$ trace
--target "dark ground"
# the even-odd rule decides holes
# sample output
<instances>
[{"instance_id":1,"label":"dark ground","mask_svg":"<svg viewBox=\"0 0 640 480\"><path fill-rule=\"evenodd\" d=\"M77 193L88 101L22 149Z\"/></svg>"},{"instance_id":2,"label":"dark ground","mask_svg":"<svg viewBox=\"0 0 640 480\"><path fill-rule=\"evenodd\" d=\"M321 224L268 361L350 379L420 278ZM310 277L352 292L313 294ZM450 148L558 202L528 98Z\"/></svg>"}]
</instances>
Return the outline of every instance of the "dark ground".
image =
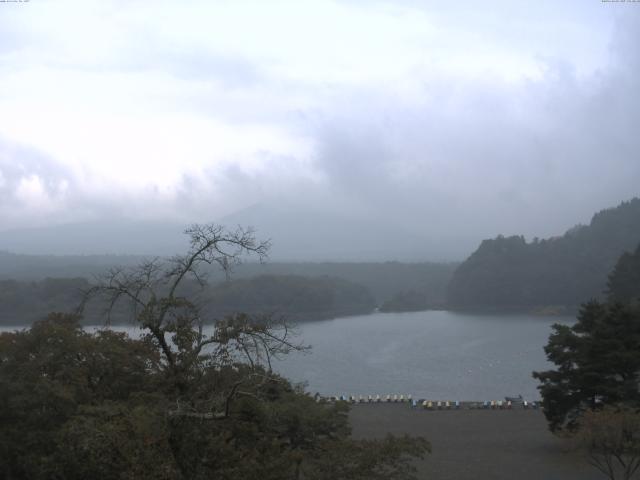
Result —
<instances>
[{"instance_id":1,"label":"dark ground","mask_svg":"<svg viewBox=\"0 0 640 480\"><path fill-rule=\"evenodd\" d=\"M433 452L417 464L420 478L435 480L476 480L480 479L499 480L601 480L605 477L587 462L583 454L571 448L569 443L555 437L548 431L546 421L541 411L519 409L509 410L479 410L429 411L411 408L406 404L353 405L350 415L354 438L371 438L382 437L389 433L422 436L431 442Z\"/></svg>"}]
</instances>

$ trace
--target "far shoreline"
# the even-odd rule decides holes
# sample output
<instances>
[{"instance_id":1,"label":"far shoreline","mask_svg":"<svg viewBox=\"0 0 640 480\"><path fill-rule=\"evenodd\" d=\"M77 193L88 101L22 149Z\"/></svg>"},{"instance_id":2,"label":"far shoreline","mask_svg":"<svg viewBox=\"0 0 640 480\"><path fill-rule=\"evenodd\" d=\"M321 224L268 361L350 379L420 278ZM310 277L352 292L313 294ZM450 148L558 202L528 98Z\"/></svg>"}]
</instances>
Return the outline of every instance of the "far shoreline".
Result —
<instances>
[{"instance_id":1,"label":"far shoreline","mask_svg":"<svg viewBox=\"0 0 640 480\"><path fill-rule=\"evenodd\" d=\"M540 316L575 316L579 311L580 307L576 305L552 305L530 306L517 306L509 307L487 306L460 307L443 305L417 310L377 310L372 313L411 313L431 311L446 311L454 313L471 314L516 314Z\"/></svg>"},{"instance_id":2,"label":"far shoreline","mask_svg":"<svg viewBox=\"0 0 640 480\"><path fill-rule=\"evenodd\" d=\"M523 307L485 307L461 308L441 306L419 310L382 311L378 309L368 312L343 312L339 315L323 316L318 317L316 312L308 315L292 315L288 318L286 314L279 315L293 324L306 324L329 321L345 318L392 314L412 314L424 312L448 312L466 315L524 315L538 317L575 317L579 311L579 306L561 306ZM21 323L10 323L4 324L0 319L0 332L27 329L39 320L43 320L47 316L43 316ZM137 327L135 322L113 322L100 324L92 323L81 324L85 327L95 328L124 327ZM205 322L204 326L212 326L215 322Z\"/></svg>"}]
</instances>

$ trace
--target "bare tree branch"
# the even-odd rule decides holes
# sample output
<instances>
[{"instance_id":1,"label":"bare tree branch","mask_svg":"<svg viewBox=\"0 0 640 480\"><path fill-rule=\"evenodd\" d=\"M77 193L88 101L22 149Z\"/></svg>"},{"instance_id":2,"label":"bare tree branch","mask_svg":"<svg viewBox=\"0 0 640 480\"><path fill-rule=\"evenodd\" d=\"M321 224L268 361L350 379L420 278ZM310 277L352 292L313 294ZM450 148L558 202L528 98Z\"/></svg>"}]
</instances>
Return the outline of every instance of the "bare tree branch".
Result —
<instances>
[{"instance_id":1,"label":"bare tree branch","mask_svg":"<svg viewBox=\"0 0 640 480\"><path fill-rule=\"evenodd\" d=\"M303 350L307 348L291 341L290 329L282 319L266 315L256 319L240 313L214 322L210 335L205 334L202 310L186 279L192 279L200 292L206 286L206 273L201 267L216 264L228 276L245 255L253 255L263 262L270 246L270 241L257 242L253 229L239 227L232 232L217 224L191 225L185 232L190 237L190 247L185 255L178 255L166 260L155 258L144 261L134 268L114 268L98 279L95 285L84 292L79 311L83 311L88 302L99 299L106 303L105 314L108 324L115 313L121 314L120 305L130 306L131 319L145 331L145 336L155 343L161 352L164 366L174 382L178 399L188 383L186 379L198 374L198 367L205 364L216 369L229 368L238 370L246 368L255 373L266 370L266 377L260 380L260 384L276 377L272 373L272 359L295 350ZM240 384L244 385L243 392L248 392L247 377L236 385L220 385L218 394L223 401L224 411L228 413L230 403L237 394ZM201 415L196 411L189 410L190 414Z\"/></svg>"}]
</instances>

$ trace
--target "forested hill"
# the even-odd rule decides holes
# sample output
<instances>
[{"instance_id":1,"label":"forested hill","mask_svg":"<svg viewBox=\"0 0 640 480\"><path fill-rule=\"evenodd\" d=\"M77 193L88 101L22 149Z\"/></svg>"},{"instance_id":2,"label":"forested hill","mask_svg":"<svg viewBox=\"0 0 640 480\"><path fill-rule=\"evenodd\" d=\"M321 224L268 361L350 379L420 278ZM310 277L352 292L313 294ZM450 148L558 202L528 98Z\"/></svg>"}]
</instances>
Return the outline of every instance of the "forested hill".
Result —
<instances>
[{"instance_id":1,"label":"forested hill","mask_svg":"<svg viewBox=\"0 0 640 480\"><path fill-rule=\"evenodd\" d=\"M259 316L269 314L295 321L320 320L350 315L371 313L375 307L375 300L366 287L343 279L325 276L319 277L306 277L294 275L261 275L253 277L213 283L201 291L195 282L187 282L183 294L198 299L207 322L240 312ZM0 326L28 325L37 320L44 319L49 312L75 312L82 299L82 291L92 286L85 278L47 278L41 281L0 280ZM84 323L91 325L100 325L106 320L103 313L107 306L98 302L94 307L84 311ZM115 308L110 320L113 324L132 323L131 313L127 308Z\"/></svg>"},{"instance_id":2,"label":"forested hill","mask_svg":"<svg viewBox=\"0 0 640 480\"><path fill-rule=\"evenodd\" d=\"M621 256L612 272L609 276L607 287L608 301L640 306L640 243L634 253L626 252Z\"/></svg>"},{"instance_id":3,"label":"forested hill","mask_svg":"<svg viewBox=\"0 0 640 480\"><path fill-rule=\"evenodd\" d=\"M293 275L307 277L320 277L324 276L340 278L365 286L373 295L375 302L379 305L404 292L416 291L424 296L433 304L444 304L446 295L446 288L457 265L456 263L435 263L431 262L407 263L388 261L386 262L320 262L268 262L264 263L248 262L235 267L232 275L233 279L249 278L262 275ZM65 256L41 255L23 255L0 251L0 280L41 281L46 278L84 278L91 279L102 274L114 267L130 267L140 264L146 257L131 255L87 255ZM212 268L208 273L211 283L225 279L224 273Z\"/></svg>"},{"instance_id":4,"label":"forested hill","mask_svg":"<svg viewBox=\"0 0 640 480\"><path fill-rule=\"evenodd\" d=\"M447 301L451 308L528 309L549 306L576 306L587 299L603 297L606 289L607 277L622 254L627 251L634 251L640 242L640 199L635 198L616 207L596 213L588 226L578 226L571 229L562 236L528 242L521 236L501 237L490 240L484 240L476 251L456 269L448 288Z\"/></svg>"},{"instance_id":5,"label":"forested hill","mask_svg":"<svg viewBox=\"0 0 640 480\"><path fill-rule=\"evenodd\" d=\"M220 318L238 312L242 312L256 315L265 314L273 314L297 321L318 320L350 315L371 313L375 307L374 298L366 287L343 279L325 276L319 277L306 277L294 275L261 275L253 277L221 282L207 290L207 311L211 317Z\"/></svg>"}]
</instances>

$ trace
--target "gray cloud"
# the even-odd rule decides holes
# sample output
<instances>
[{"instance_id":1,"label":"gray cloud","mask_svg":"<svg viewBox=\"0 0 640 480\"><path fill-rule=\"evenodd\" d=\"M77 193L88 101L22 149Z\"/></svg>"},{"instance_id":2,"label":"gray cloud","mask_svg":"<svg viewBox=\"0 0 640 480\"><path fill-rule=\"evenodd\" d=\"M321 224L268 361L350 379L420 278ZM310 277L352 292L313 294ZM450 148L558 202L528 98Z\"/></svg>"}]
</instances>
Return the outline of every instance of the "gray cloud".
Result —
<instances>
[{"instance_id":1,"label":"gray cloud","mask_svg":"<svg viewBox=\"0 0 640 480\"><path fill-rule=\"evenodd\" d=\"M594 212L640 194L640 162L637 155L640 145L637 127L640 123L640 94L635 86L640 78L638 20L626 18L619 25L612 44L614 53L609 70L579 79L569 63L549 62L544 79L521 84L432 82L424 88L429 101L415 105L397 102L386 92L347 92L325 111L324 121L311 127L317 130L318 147L316 167L327 175L329 184L343 194L343 198L356 198L373 211L406 224L421 224L423 231L455 232L462 236L492 236L499 233L523 233L529 237L558 234L579 221L586 222ZM360 106L345 113L343 106L348 97L350 106Z\"/></svg>"},{"instance_id":2,"label":"gray cloud","mask_svg":"<svg viewBox=\"0 0 640 480\"><path fill-rule=\"evenodd\" d=\"M323 239L329 224L344 230L349 222L370 222L362 231L375 232L375 226L415 236L412 245L426 244L423 258L462 258L484 237L520 233L529 237L557 235L578 222L588 222L594 212L640 194L640 135L636 134L640 123L640 8L618 10L608 50L609 63L585 76L586 53L580 51L580 59L567 57L561 29L589 28L609 6L545 3L535 14L538 21L558 7L560 20L547 34L533 30L527 34L540 34L540 52L532 39L518 36L518 29L528 13L505 3L510 21L481 11L476 22L498 30L495 41L512 39L522 50L523 59L534 56L543 73L538 78L509 80L488 74L474 77L432 70L428 61L415 65L414 94L408 95L395 85L381 82L366 85L272 77L252 58L232 57L206 46L170 45L156 32L140 32L142 42L129 45L121 55L91 64L70 66L154 75L159 72L183 80L219 86L214 96L186 92L174 101L182 108L194 110L228 122L245 122L278 127L308 140L315 145L310 159L301 159L269 151L255 151L251 159L256 168L247 168L231 158L202 170L183 174L170 192L153 185L140 192L128 192L116 186L108 197L87 190L69 168L46 154L5 141L0 142L0 210L5 227L30 221L19 198L20 185L27 179L37 177L57 210L45 214L51 223L86 218L147 217L208 221L255 204L263 205L258 211L268 217L270 211L280 214L279 231L286 226L282 218L302 218L295 212L307 212L314 218L340 218L338 222L307 222L304 227ZM453 18L459 29L474 23L471 15L456 17L442 1L426 8L436 18ZM33 44L32 40L13 31L0 54L14 53ZM421 2L402 2L409 8L422 8ZM42 62L59 62L65 60L53 55ZM382 246L368 248L382 255ZM309 167L300 167L301 160L309 160ZM348 2L366 8L370 3ZM304 99L286 104L291 97Z\"/></svg>"}]
</instances>

